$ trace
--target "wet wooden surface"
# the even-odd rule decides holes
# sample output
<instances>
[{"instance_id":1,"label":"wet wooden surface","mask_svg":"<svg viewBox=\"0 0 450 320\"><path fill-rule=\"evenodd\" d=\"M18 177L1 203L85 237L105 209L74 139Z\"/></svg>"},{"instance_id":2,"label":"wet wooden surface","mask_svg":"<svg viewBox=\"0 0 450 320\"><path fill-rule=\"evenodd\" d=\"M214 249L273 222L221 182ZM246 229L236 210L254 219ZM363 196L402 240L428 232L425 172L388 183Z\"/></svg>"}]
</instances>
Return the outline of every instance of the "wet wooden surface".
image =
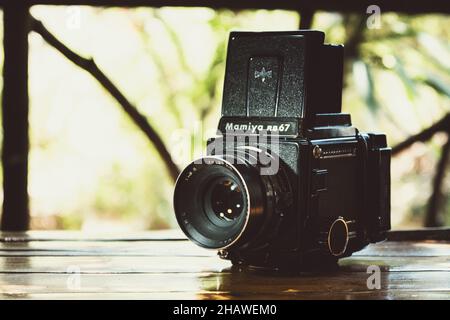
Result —
<instances>
[{"instance_id":1,"label":"wet wooden surface","mask_svg":"<svg viewBox=\"0 0 450 320\"><path fill-rule=\"evenodd\" d=\"M32 232L28 233L0 233L0 299L222 299L450 299L450 242L417 241L387 242L370 246L348 258L341 260L338 270L325 273L305 273L294 276L275 274L235 271L231 269L228 261L220 260L213 251L204 250L183 239L177 232L153 232L124 237L110 236L92 236L66 232ZM372 290L367 287L367 268L371 265L379 266L381 271L381 288Z\"/></svg>"}]
</instances>

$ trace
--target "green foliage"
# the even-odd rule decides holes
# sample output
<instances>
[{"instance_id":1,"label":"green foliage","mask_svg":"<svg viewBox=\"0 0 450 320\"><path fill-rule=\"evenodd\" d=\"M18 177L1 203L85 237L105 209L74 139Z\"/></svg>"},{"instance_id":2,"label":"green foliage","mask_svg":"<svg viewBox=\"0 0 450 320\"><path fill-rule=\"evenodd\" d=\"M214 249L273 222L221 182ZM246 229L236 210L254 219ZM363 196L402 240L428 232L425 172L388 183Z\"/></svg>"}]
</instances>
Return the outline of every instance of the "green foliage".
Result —
<instances>
[{"instance_id":1,"label":"green foliage","mask_svg":"<svg viewBox=\"0 0 450 320\"><path fill-rule=\"evenodd\" d=\"M380 29L361 29L361 40L356 61L357 68L353 68L353 81L346 89L344 96L344 108L352 113L354 123L361 129L369 128L374 131L387 132L390 144L394 145L399 142L431 125L450 111L450 102L449 98L450 82L449 62L450 56L449 31L447 27L450 21L447 16L429 15L409 17L391 13L382 15L382 25ZM435 167L446 139L445 135L438 135L426 145L417 144L397 157L393 159L392 180L392 210L394 226L421 226L431 190L432 179L435 173ZM449 176L447 173L445 192L448 193ZM441 212L450 212L448 204ZM364 112L368 108L370 113Z\"/></svg>"}]
</instances>

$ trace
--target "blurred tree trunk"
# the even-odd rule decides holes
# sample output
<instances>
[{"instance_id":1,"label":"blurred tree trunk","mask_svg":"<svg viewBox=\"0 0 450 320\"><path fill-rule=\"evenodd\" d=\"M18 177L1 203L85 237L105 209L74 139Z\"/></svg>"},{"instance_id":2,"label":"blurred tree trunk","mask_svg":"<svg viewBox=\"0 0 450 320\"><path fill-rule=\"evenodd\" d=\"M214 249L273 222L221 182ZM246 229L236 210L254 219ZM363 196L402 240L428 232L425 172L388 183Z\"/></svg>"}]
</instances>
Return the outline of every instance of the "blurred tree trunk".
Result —
<instances>
[{"instance_id":1,"label":"blurred tree trunk","mask_svg":"<svg viewBox=\"0 0 450 320\"><path fill-rule=\"evenodd\" d=\"M438 163L436 173L433 182L433 189L432 194L429 201L428 208L425 220L425 227L435 227L444 225L444 216L440 214L444 205L444 201L446 198L443 191L443 187L446 170L448 164L450 153L450 128L447 137L447 141L442 149L441 157Z\"/></svg>"}]
</instances>

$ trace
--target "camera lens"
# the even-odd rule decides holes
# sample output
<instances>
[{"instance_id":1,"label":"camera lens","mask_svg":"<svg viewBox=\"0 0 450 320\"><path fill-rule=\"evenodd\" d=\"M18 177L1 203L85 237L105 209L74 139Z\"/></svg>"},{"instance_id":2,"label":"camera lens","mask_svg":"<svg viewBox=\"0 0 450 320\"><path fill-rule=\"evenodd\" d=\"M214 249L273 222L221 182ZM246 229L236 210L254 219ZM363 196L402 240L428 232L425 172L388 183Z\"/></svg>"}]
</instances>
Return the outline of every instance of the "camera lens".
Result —
<instances>
[{"instance_id":1,"label":"camera lens","mask_svg":"<svg viewBox=\"0 0 450 320\"><path fill-rule=\"evenodd\" d=\"M260 175L255 165L251 164L243 159L237 157L230 160L230 156L209 156L193 162L184 169L177 181L174 194L174 207L177 220L181 228L190 240L203 247L214 249L221 249L233 246L246 246L260 234L264 234L264 227L270 224L270 219L273 210L272 195L273 186Z\"/></svg>"},{"instance_id":2,"label":"camera lens","mask_svg":"<svg viewBox=\"0 0 450 320\"><path fill-rule=\"evenodd\" d=\"M244 196L243 192L237 182L229 178L226 177L214 182L211 186L211 191L207 195L205 201L210 202L211 209L217 217L226 221L232 221L239 217L242 213L244 208Z\"/></svg>"}]
</instances>

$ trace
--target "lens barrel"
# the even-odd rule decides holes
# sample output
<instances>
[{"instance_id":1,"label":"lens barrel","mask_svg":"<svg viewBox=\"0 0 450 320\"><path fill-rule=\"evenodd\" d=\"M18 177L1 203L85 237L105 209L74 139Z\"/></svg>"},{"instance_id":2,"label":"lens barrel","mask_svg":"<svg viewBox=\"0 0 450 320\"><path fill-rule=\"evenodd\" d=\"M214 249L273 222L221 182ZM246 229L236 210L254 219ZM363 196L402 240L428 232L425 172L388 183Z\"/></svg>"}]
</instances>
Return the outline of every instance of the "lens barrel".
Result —
<instances>
[{"instance_id":1,"label":"lens barrel","mask_svg":"<svg viewBox=\"0 0 450 320\"><path fill-rule=\"evenodd\" d=\"M223 155L205 157L193 162L186 167L177 179L174 195L174 207L177 220L181 228L190 240L202 247L213 249L221 249L245 246L254 241L257 237L270 222L273 212L274 187L269 179L259 175L258 164L250 163L246 157Z\"/></svg>"}]
</instances>

